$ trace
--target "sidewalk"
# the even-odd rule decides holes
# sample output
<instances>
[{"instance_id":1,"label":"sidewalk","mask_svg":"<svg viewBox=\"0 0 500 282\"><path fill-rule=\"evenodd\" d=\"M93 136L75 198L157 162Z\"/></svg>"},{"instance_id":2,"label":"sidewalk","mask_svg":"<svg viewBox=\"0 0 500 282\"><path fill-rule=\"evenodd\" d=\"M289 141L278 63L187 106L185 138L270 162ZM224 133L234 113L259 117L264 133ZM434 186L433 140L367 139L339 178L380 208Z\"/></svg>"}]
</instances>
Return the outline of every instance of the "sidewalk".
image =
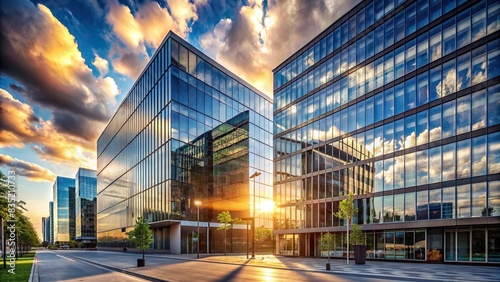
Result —
<instances>
[{"instance_id":1,"label":"sidewalk","mask_svg":"<svg viewBox=\"0 0 500 282\"><path fill-rule=\"evenodd\" d=\"M331 270L327 272L326 268L327 258L311 258L289 257L269 255L256 255L256 259L247 259L245 254L201 254L199 259L196 258L196 254L183 254L179 255L167 254L149 254L146 256L155 257L161 257L182 260L192 260L203 261L209 263L220 263L273 268L307 271L311 271L352 275L361 275L370 277L389 278L413 278L417 280L466 281L500 281L500 265L494 266L468 265L432 264L427 263L372 261L366 261L366 265L356 265L352 259L348 265L345 259L330 259Z\"/></svg>"}]
</instances>

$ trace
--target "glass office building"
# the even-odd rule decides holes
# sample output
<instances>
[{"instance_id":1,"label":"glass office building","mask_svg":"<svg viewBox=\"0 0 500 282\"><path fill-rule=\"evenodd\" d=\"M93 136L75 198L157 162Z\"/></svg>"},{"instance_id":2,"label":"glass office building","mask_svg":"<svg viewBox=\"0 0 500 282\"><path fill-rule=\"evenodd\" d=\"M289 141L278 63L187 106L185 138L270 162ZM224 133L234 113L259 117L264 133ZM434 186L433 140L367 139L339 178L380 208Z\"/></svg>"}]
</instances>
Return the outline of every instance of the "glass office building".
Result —
<instances>
[{"instance_id":1,"label":"glass office building","mask_svg":"<svg viewBox=\"0 0 500 282\"><path fill-rule=\"evenodd\" d=\"M155 238L152 248L178 253L196 252L197 208L195 201L202 201L199 207L200 227L200 252L223 252L223 232L218 230L217 215L223 211L229 211L233 218L255 218L256 226L272 227L272 214L263 210L261 206L268 206L272 199L272 100L174 34L169 32L97 141L98 160L97 187L97 238L99 247L122 247L126 244L127 232L131 230L138 217L146 218L150 223ZM228 232L228 238L233 238L227 250L242 251L246 245L246 227L241 223ZM250 181L249 177L256 171L263 173Z\"/></svg>"},{"instance_id":2,"label":"glass office building","mask_svg":"<svg viewBox=\"0 0 500 282\"><path fill-rule=\"evenodd\" d=\"M55 244L62 245L66 244L75 239L74 234L75 228L74 221L75 223L74 212L74 199L75 179L58 176L53 186L53 241ZM51 216L51 222L52 220L52 214Z\"/></svg>"},{"instance_id":3,"label":"glass office building","mask_svg":"<svg viewBox=\"0 0 500 282\"><path fill-rule=\"evenodd\" d=\"M54 242L54 220L53 205L53 201L49 202L49 234L48 238L49 238L48 242L51 244L55 243Z\"/></svg>"},{"instance_id":4,"label":"glass office building","mask_svg":"<svg viewBox=\"0 0 500 282\"><path fill-rule=\"evenodd\" d=\"M398 260L499 263L500 259L500 1L430 0L375 0L363 1L285 61L274 70L274 198L279 207L275 224L277 243L276 253L297 256L327 256L319 247L319 239L324 232L333 232L336 246L329 252L335 257L346 257L346 228L344 222L333 215L346 194L353 193L358 212L352 220L364 230L368 258Z\"/></svg>"},{"instance_id":5,"label":"glass office building","mask_svg":"<svg viewBox=\"0 0 500 282\"><path fill-rule=\"evenodd\" d=\"M96 223L97 180L96 171L82 168L79 168L75 177L75 240L82 242L89 246L96 244Z\"/></svg>"}]
</instances>

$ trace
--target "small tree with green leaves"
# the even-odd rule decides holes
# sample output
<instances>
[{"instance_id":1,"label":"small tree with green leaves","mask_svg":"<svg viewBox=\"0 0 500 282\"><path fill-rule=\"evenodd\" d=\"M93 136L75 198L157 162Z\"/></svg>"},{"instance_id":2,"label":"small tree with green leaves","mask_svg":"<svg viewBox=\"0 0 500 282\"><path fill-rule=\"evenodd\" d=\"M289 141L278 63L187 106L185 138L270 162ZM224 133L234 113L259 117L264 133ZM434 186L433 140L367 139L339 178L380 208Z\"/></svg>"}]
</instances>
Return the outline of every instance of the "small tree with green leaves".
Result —
<instances>
[{"instance_id":1,"label":"small tree with green leaves","mask_svg":"<svg viewBox=\"0 0 500 282\"><path fill-rule=\"evenodd\" d=\"M328 261L328 265L330 262L330 251L334 249L334 235L331 233L323 233L320 240L321 251L327 251Z\"/></svg>"},{"instance_id":2,"label":"small tree with green leaves","mask_svg":"<svg viewBox=\"0 0 500 282\"><path fill-rule=\"evenodd\" d=\"M129 237L129 241L135 244L138 249L142 251L142 259L145 260L145 250L149 249L150 244L153 243L152 232L150 228L146 219L140 217L136 220L135 229L127 233Z\"/></svg>"},{"instance_id":3,"label":"small tree with green leaves","mask_svg":"<svg viewBox=\"0 0 500 282\"><path fill-rule=\"evenodd\" d=\"M345 220L347 224L347 264L349 264L349 224L352 218L358 211L358 209L354 207L354 203L353 196L352 194L348 194L346 198L341 201L340 200L339 211L335 213L336 216Z\"/></svg>"},{"instance_id":4,"label":"small tree with green leaves","mask_svg":"<svg viewBox=\"0 0 500 282\"><path fill-rule=\"evenodd\" d=\"M219 220L220 224L217 230L223 230L224 232L224 252L225 256L227 254L226 249L226 244L227 246L226 240L226 236L227 230L231 228L231 224L239 219L232 219L230 214L229 211L224 211L220 213L219 213L217 217L217 220Z\"/></svg>"},{"instance_id":5,"label":"small tree with green leaves","mask_svg":"<svg viewBox=\"0 0 500 282\"><path fill-rule=\"evenodd\" d=\"M365 238L364 234L361 230L359 226L357 224L353 224L352 227L352 231L350 235L350 239L353 246L356 245L364 245L365 243Z\"/></svg>"}]
</instances>

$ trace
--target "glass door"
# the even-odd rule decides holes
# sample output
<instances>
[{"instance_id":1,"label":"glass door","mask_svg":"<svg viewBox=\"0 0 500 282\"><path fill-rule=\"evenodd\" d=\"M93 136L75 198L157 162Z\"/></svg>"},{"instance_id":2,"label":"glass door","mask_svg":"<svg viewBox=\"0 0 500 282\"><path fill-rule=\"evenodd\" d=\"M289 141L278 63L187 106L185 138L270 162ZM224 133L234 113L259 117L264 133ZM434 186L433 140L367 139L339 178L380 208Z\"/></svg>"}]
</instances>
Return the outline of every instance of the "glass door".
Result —
<instances>
[{"instance_id":1,"label":"glass door","mask_svg":"<svg viewBox=\"0 0 500 282\"><path fill-rule=\"evenodd\" d=\"M470 261L470 229L458 229L457 232L457 260L460 261Z\"/></svg>"},{"instance_id":2,"label":"glass door","mask_svg":"<svg viewBox=\"0 0 500 282\"><path fill-rule=\"evenodd\" d=\"M455 237L456 233L454 228L453 230L446 230L445 233L445 260L448 261L455 261L456 259L456 242Z\"/></svg>"}]
</instances>

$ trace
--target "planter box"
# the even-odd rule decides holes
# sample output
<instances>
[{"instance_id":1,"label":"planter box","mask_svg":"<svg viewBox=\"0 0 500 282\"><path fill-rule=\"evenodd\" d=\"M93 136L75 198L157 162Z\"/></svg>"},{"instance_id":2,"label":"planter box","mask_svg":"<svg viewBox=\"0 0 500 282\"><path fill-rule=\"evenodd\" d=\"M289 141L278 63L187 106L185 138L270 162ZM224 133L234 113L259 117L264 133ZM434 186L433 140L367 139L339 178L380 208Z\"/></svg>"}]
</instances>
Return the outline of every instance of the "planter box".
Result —
<instances>
[{"instance_id":1,"label":"planter box","mask_svg":"<svg viewBox=\"0 0 500 282\"><path fill-rule=\"evenodd\" d=\"M365 264L366 260L366 245L354 245L354 251L355 263L358 264Z\"/></svg>"},{"instance_id":2,"label":"planter box","mask_svg":"<svg viewBox=\"0 0 500 282\"><path fill-rule=\"evenodd\" d=\"M144 267L145 265L145 259L137 259L137 267Z\"/></svg>"}]
</instances>

